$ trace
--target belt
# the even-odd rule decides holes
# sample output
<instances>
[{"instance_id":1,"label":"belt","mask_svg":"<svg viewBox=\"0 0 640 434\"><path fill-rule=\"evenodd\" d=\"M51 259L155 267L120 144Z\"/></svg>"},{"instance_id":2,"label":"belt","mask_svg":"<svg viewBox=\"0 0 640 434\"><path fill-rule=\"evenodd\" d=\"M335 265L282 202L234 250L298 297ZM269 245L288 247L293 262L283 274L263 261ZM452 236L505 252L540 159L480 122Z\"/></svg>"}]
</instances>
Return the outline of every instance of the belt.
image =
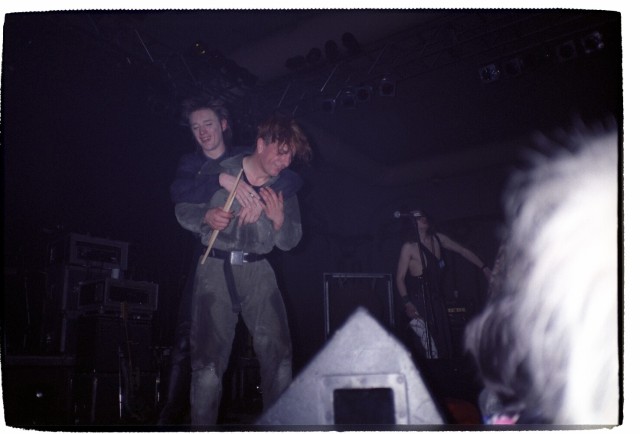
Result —
<instances>
[{"instance_id":1,"label":"belt","mask_svg":"<svg viewBox=\"0 0 640 434\"><path fill-rule=\"evenodd\" d=\"M236 250L230 251L225 251L213 248L210 252L210 256L215 258L222 259L229 262L233 265L241 265L245 263L254 262L264 259L265 257L264 255Z\"/></svg>"},{"instance_id":2,"label":"belt","mask_svg":"<svg viewBox=\"0 0 640 434\"><path fill-rule=\"evenodd\" d=\"M232 311L238 314L241 310L241 302L237 290L232 270L230 265L242 265L245 263L258 261L264 258L264 255L262 255L240 251L225 251L213 248L210 252L208 256L223 260L223 268L226 284L232 304Z\"/></svg>"}]
</instances>

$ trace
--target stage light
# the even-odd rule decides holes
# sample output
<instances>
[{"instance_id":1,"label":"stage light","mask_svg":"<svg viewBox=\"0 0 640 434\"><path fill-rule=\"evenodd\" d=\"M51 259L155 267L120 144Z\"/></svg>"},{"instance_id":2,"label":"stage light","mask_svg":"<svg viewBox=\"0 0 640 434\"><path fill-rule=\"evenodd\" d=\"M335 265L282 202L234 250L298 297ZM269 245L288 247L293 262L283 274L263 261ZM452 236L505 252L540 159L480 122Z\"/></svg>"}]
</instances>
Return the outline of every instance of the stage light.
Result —
<instances>
[{"instance_id":1,"label":"stage light","mask_svg":"<svg viewBox=\"0 0 640 434\"><path fill-rule=\"evenodd\" d=\"M250 72L245 68L240 68L238 71L238 81L242 84L247 85L245 86L251 87L255 86L258 80L258 79L255 75Z\"/></svg>"},{"instance_id":2,"label":"stage light","mask_svg":"<svg viewBox=\"0 0 640 434\"><path fill-rule=\"evenodd\" d=\"M356 97L355 93L352 88L348 88L344 90L343 91L340 97L341 107L347 109L354 109L356 106Z\"/></svg>"},{"instance_id":3,"label":"stage light","mask_svg":"<svg viewBox=\"0 0 640 434\"><path fill-rule=\"evenodd\" d=\"M305 57L301 55L297 55L286 60L285 65L288 69L295 71L300 69L305 66L306 61Z\"/></svg>"},{"instance_id":4,"label":"stage light","mask_svg":"<svg viewBox=\"0 0 640 434\"><path fill-rule=\"evenodd\" d=\"M355 55L361 53L361 48L358 42L353 34L349 32L345 32L342 36L342 42L345 47L350 55Z\"/></svg>"},{"instance_id":5,"label":"stage light","mask_svg":"<svg viewBox=\"0 0 640 434\"><path fill-rule=\"evenodd\" d=\"M514 57L514 58L506 60L503 64L503 70L506 75L513 77L521 75L523 71L523 62L522 58L518 57Z\"/></svg>"},{"instance_id":6,"label":"stage light","mask_svg":"<svg viewBox=\"0 0 640 434\"><path fill-rule=\"evenodd\" d=\"M231 60L233 59L224 58L219 66L219 71L230 81L238 81L238 75L240 68L235 61Z\"/></svg>"},{"instance_id":7,"label":"stage light","mask_svg":"<svg viewBox=\"0 0 640 434\"><path fill-rule=\"evenodd\" d=\"M325 99L324 101L323 99L321 106L323 111L330 113L332 113L335 111L336 101L335 99Z\"/></svg>"},{"instance_id":8,"label":"stage light","mask_svg":"<svg viewBox=\"0 0 640 434\"><path fill-rule=\"evenodd\" d=\"M379 92L380 96L394 96L396 89L396 85L395 81L391 79L390 75L385 75L381 80L379 86Z\"/></svg>"},{"instance_id":9,"label":"stage light","mask_svg":"<svg viewBox=\"0 0 640 434\"><path fill-rule=\"evenodd\" d=\"M322 59L322 53L320 49L316 47L313 47L306 56L306 60L309 65L315 65L320 63Z\"/></svg>"},{"instance_id":10,"label":"stage light","mask_svg":"<svg viewBox=\"0 0 640 434\"><path fill-rule=\"evenodd\" d=\"M365 102L370 100L372 95L372 87L370 86L360 86L356 88L355 92L356 96L356 100L359 102Z\"/></svg>"},{"instance_id":11,"label":"stage light","mask_svg":"<svg viewBox=\"0 0 640 434\"><path fill-rule=\"evenodd\" d=\"M596 51L602 50L604 47L604 43L602 34L598 31L595 31L581 38L581 44L586 54L589 54Z\"/></svg>"},{"instance_id":12,"label":"stage light","mask_svg":"<svg viewBox=\"0 0 640 434\"><path fill-rule=\"evenodd\" d=\"M555 52L557 57L560 62L571 60L577 56L577 52L575 42L572 40L563 43L557 46L556 47Z\"/></svg>"},{"instance_id":13,"label":"stage light","mask_svg":"<svg viewBox=\"0 0 640 434\"><path fill-rule=\"evenodd\" d=\"M206 55L209 51L208 47L202 42L200 41L196 41L192 46L190 51L195 55L198 56L202 56Z\"/></svg>"},{"instance_id":14,"label":"stage light","mask_svg":"<svg viewBox=\"0 0 640 434\"><path fill-rule=\"evenodd\" d=\"M338 46L336 42L332 40L327 40L325 44L325 55L327 59L331 62L336 62L339 56L339 51Z\"/></svg>"},{"instance_id":15,"label":"stage light","mask_svg":"<svg viewBox=\"0 0 640 434\"><path fill-rule=\"evenodd\" d=\"M480 68L479 72L480 78L483 82L487 83L496 81L500 78L501 72L498 66L492 63L484 66Z\"/></svg>"}]
</instances>

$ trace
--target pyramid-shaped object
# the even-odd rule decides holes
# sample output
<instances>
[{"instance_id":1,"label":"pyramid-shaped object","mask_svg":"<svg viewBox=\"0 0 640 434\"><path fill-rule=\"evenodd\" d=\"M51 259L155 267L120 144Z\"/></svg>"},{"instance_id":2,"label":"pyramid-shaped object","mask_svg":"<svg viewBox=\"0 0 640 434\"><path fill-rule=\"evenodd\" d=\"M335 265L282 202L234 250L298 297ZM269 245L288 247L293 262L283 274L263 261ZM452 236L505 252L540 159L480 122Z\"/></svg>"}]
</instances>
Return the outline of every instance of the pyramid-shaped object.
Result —
<instances>
[{"instance_id":1,"label":"pyramid-shaped object","mask_svg":"<svg viewBox=\"0 0 640 434\"><path fill-rule=\"evenodd\" d=\"M443 424L442 416L419 374L406 348L371 316L365 308L358 308L335 334L322 350L296 378L275 404L264 413L256 425L328 425L359 424L438 425Z\"/></svg>"}]
</instances>

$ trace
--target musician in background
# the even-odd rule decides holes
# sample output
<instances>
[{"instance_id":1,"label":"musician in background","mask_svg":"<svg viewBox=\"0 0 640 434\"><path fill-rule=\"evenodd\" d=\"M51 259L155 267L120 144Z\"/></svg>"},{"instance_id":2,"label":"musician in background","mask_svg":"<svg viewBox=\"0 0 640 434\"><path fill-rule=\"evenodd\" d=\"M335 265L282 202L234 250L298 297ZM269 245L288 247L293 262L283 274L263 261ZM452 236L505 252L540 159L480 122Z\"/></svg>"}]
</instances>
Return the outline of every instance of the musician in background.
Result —
<instances>
[{"instance_id":1,"label":"musician in background","mask_svg":"<svg viewBox=\"0 0 640 434\"><path fill-rule=\"evenodd\" d=\"M416 230L414 239L419 238L419 242L415 240L405 242L401 248L397 265L396 278L396 287L409 321L409 326L420 342L421 352L428 358L450 358L453 354L452 341L443 285L443 278L445 270L448 265L444 259L444 249L456 252L478 268L488 280L492 272L476 254L444 234L436 232L431 221L423 211L416 210L409 213L414 220Z\"/></svg>"}]
</instances>

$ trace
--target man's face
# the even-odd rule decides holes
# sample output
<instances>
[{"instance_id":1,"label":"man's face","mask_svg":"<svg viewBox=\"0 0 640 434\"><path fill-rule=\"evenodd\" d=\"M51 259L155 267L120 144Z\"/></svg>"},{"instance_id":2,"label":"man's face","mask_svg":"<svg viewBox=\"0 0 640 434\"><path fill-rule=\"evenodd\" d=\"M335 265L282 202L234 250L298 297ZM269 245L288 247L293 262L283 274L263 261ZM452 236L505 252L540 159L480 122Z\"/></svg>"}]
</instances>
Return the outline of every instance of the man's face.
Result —
<instances>
[{"instance_id":1,"label":"man's face","mask_svg":"<svg viewBox=\"0 0 640 434\"><path fill-rule=\"evenodd\" d=\"M293 156L290 146L281 146L275 142L268 144L262 139L258 139L258 155L262 170L270 176L276 176L291 164Z\"/></svg>"},{"instance_id":2,"label":"man's face","mask_svg":"<svg viewBox=\"0 0 640 434\"><path fill-rule=\"evenodd\" d=\"M211 158L217 158L225 152L225 146L223 137L223 133L227 128L227 123L225 119L220 120L213 110L204 108L196 110L189 115L189 122L192 133L197 142L200 146L205 154Z\"/></svg>"}]
</instances>

